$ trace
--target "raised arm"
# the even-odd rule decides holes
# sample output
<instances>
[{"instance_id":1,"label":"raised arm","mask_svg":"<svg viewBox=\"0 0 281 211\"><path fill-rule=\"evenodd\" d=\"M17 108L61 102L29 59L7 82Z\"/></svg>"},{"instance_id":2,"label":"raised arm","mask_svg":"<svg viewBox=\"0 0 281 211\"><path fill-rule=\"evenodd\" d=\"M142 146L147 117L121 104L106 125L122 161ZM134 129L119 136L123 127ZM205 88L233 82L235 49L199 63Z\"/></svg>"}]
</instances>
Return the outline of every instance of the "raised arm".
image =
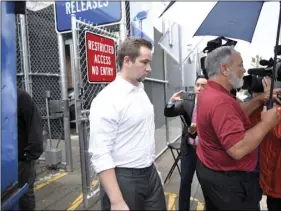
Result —
<instances>
[{"instance_id":1,"label":"raised arm","mask_svg":"<svg viewBox=\"0 0 281 211\"><path fill-rule=\"evenodd\" d=\"M164 109L164 115L167 117L175 117L181 115L185 114L184 113L183 102L182 100L178 101L172 102L167 103Z\"/></svg>"}]
</instances>

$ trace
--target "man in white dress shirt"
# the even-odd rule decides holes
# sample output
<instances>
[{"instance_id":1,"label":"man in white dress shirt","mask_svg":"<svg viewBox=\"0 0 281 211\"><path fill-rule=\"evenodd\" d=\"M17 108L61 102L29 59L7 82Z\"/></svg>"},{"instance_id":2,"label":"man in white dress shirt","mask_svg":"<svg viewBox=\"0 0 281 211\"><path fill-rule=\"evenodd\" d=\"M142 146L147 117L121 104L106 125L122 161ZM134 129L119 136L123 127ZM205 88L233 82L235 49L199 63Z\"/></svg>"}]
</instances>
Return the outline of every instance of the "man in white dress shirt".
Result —
<instances>
[{"instance_id":1,"label":"man in white dress shirt","mask_svg":"<svg viewBox=\"0 0 281 211\"><path fill-rule=\"evenodd\" d=\"M154 109L146 93L142 82L151 71L152 49L152 45L149 41L139 38L129 37L119 47L117 54L117 61L121 71L113 82L103 89L94 99L91 105L90 112L90 135L89 152L93 154L91 160L95 170L99 176L101 184L100 197L101 195L101 210L166 210L165 198L160 178L154 165L155 153L155 136Z\"/></svg>"}]
</instances>

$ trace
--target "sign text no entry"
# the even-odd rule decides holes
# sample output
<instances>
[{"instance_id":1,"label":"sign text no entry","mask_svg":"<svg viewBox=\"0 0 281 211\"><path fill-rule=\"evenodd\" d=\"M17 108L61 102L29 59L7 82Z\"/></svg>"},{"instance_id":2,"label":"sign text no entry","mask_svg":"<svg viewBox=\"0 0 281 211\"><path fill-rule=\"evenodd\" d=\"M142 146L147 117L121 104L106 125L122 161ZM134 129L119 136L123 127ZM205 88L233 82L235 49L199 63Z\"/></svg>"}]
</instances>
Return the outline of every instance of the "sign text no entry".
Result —
<instances>
[{"instance_id":1,"label":"sign text no entry","mask_svg":"<svg viewBox=\"0 0 281 211\"><path fill-rule=\"evenodd\" d=\"M101 82L112 82L116 77L116 62L115 45L115 41L112 39L95 34L91 32L86 32L86 54L88 77L88 81L92 83Z\"/></svg>"}]
</instances>

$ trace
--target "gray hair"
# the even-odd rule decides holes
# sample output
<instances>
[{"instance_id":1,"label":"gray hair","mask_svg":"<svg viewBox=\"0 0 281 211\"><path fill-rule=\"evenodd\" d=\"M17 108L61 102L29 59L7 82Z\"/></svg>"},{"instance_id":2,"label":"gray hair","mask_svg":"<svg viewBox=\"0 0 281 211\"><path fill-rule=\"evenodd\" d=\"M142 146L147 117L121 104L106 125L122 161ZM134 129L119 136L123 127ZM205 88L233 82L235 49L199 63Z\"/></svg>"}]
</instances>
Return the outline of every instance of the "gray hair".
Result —
<instances>
[{"instance_id":1,"label":"gray hair","mask_svg":"<svg viewBox=\"0 0 281 211\"><path fill-rule=\"evenodd\" d=\"M205 67L209 78L220 74L220 66L226 64L232 65L231 64L231 57L233 53L237 52L234 48L234 46L223 46L214 50L208 54L205 60Z\"/></svg>"}]
</instances>

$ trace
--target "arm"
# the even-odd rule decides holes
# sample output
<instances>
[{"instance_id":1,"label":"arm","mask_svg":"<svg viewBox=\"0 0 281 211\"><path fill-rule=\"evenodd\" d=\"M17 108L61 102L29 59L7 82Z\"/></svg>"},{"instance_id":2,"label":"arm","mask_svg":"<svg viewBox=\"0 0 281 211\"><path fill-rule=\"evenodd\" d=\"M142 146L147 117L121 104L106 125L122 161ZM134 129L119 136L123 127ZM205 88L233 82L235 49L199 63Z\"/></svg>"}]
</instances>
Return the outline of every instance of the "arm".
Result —
<instances>
[{"instance_id":1,"label":"arm","mask_svg":"<svg viewBox=\"0 0 281 211\"><path fill-rule=\"evenodd\" d=\"M24 151L24 155L26 159L31 160L36 160L40 157L43 152L43 130L42 119L37 108L29 94L23 91L19 91L18 94L18 102L19 110L18 110L23 121L26 129L27 129L27 143L25 146Z\"/></svg>"},{"instance_id":2,"label":"arm","mask_svg":"<svg viewBox=\"0 0 281 211\"><path fill-rule=\"evenodd\" d=\"M164 109L164 115L167 117L175 117L181 115L185 114L184 113L183 102L182 100L180 101L171 102L167 104L166 105Z\"/></svg>"},{"instance_id":3,"label":"arm","mask_svg":"<svg viewBox=\"0 0 281 211\"><path fill-rule=\"evenodd\" d=\"M215 108L212 114L212 124L219 140L221 144L229 155L234 159L238 160L242 158L251 152L259 146L264 137L273 127L271 123L260 122L254 127L248 130L245 129L243 123L239 117L239 115L233 106L226 104L221 104ZM220 111L224 111L223 113Z\"/></svg>"},{"instance_id":4,"label":"arm","mask_svg":"<svg viewBox=\"0 0 281 211\"><path fill-rule=\"evenodd\" d=\"M263 140L265 136L272 128L270 125L264 122L259 122L257 125L250 129L245 132L244 138L236 144L229 149L228 149L227 153L232 157L237 160L241 159L248 154L257 148Z\"/></svg>"},{"instance_id":5,"label":"arm","mask_svg":"<svg viewBox=\"0 0 281 211\"><path fill-rule=\"evenodd\" d=\"M258 108L263 105L264 101L264 100L263 96L258 96L254 98L253 98L246 102L243 102L239 100L237 100L240 104L241 107L243 111L249 115L250 115Z\"/></svg>"},{"instance_id":6,"label":"arm","mask_svg":"<svg viewBox=\"0 0 281 211\"><path fill-rule=\"evenodd\" d=\"M124 201L116 178L115 171L115 164L111 154L117 134L118 126L118 111L113 105L108 102L103 104L101 103L93 102L90 110L90 114L89 118L90 122L90 130L89 151L92 155L91 161L94 168L96 172L99 176L101 184L108 196L111 203L111 205L117 203Z\"/></svg>"}]
</instances>

